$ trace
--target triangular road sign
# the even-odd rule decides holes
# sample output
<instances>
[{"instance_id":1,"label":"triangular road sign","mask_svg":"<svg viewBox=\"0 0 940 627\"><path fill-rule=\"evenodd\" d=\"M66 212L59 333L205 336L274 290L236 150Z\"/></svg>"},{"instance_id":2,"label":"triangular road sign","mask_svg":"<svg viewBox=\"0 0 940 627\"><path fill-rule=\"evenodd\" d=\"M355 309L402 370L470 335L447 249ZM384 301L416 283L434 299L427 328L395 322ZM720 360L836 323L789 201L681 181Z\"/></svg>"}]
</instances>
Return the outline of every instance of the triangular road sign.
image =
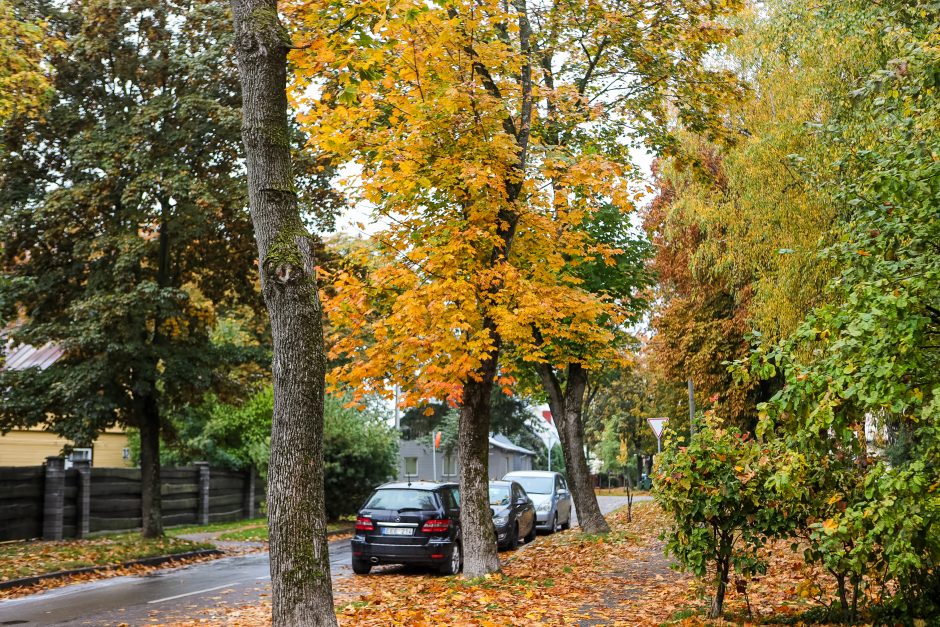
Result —
<instances>
[{"instance_id":1,"label":"triangular road sign","mask_svg":"<svg viewBox=\"0 0 940 627\"><path fill-rule=\"evenodd\" d=\"M663 431L665 424L668 420L668 418L647 418L648 422L654 433L656 438L659 439Z\"/></svg>"}]
</instances>

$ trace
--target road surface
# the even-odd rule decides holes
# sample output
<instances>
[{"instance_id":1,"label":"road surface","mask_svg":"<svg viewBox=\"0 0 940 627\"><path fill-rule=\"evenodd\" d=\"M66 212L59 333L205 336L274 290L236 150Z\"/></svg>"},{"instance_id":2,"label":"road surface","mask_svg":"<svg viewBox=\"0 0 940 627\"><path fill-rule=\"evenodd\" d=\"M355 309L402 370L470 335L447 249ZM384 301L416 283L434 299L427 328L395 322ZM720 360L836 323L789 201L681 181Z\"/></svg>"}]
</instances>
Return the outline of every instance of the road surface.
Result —
<instances>
[{"instance_id":1,"label":"road surface","mask_svg":"<svg viewBox=\"0 0 940 627\"><path fill-rule=\"evenodd\" d=\"M125 624L133 626L183 620L206 608L249 604L270 593L268 553L259 553L216 560L175 569L160 570L144 576L125 576L66 586L23 598L0 601L0 626L17 625L32 627L55 625L104 627ZM349 539L329 543L331 571L334 578L351 575ZM608 513L626 504L626 498L601 496L597 498L602 512ZM649 500L649 497L636 497L634 501Z\"/></svg>"}]
</instances>

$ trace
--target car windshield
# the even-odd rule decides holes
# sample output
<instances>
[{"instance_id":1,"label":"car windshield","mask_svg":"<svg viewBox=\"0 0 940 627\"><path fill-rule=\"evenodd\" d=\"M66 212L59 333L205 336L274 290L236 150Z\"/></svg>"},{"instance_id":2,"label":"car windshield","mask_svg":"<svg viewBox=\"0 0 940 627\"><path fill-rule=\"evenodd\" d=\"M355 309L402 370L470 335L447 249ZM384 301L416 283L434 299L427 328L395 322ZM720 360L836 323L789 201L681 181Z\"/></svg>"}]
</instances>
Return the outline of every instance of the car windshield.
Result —
<instances>
[{"instance_id":1,"label":"car windshield","mask_svg":"<svg viewBox=\"0 0 940 627\"><path fill-rule=\"evenodd\" d=\"M528 494L551 494L553 491L554 477L522 476L513 476L512 480L518 482Z\"/></svg>"},{"instance_id":2,"label":"car windshield","mask_svg":"<svg viewBox=\"0 0 940 627\"><path fill-rule=\"evenodd\" d=\"M405 489L382 489L375 492L365 505L365 509L407 510L422 511L438 509L432 492L427 490Z\"/></svg>"},{"instance_id":3,"label":"car windshield","mask_svg":"<svg viewBox=\"0 0 940 627\"><path fill-rule=\"evenodd\" d=\"M509 486L491 486L489 488L489 501L491 506L502 506L510 504L510 493Z\"/></svg>"}]
</instances>

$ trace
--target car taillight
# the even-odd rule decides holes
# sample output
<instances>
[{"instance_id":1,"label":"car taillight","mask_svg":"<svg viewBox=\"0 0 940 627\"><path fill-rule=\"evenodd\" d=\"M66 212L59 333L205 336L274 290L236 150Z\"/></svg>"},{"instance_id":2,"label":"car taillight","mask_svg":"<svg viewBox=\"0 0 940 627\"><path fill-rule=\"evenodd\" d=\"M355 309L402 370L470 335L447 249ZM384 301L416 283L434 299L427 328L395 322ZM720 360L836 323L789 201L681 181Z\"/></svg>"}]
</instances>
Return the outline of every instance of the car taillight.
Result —
<instances>
[{"instance_id":1,"label":"car taillight","mask_svg":"<svg viewBox=\"0 0 940 627\"><path fill-rule=\"evenodd\" d=\"M449 529L450 521L442 519L432 519L425 522L421 530L426 533L440 533L445 532Z\"/></svg>"},{"instance_id":2,"label":"car taillight","mask_svg":"<svg viewBox=\"0 0 940 627\"><path fill-rule=\"evenodd\" d=\"M358 531L374 531L374 525L371 519L363 517L358 517L356 522L355 529Z\"/></svg>"}]
</instances>

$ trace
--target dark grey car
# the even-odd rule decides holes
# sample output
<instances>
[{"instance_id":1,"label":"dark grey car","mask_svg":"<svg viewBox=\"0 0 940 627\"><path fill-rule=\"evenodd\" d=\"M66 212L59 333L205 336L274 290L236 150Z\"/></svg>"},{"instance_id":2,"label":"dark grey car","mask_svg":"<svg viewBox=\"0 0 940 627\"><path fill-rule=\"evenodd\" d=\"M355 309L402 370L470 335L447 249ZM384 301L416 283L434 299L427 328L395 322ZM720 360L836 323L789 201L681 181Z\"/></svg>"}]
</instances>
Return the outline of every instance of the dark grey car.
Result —
<instances>
[{"instance_id":1,"label":"dark grey car","mask_svg":"<svg viewBox=\"0 0 940 627\"><path fill-rule=\"evenodd\" d=\"M537 524L538 529L552 533L560 529L569 529L571 524L572 501L566 480L560 473L549 471L515 471L507 474L503 477L503 481L513 481L520 484L535 505Z\"/></svg>"},{"instance_id":2,"label":"dark grey car","mask_svg":"<svg viewBox=\"0 0 940 627\"><path fill-rule=\"evenodd\" d=\"M512 481L489 481L489 496L490 506L493 511L493 520L496 531L498 547L502 548L515 549L520 542L531 542L536 536L536 518L534 505L519 483Z\"/></svg>"}]
</instances>

